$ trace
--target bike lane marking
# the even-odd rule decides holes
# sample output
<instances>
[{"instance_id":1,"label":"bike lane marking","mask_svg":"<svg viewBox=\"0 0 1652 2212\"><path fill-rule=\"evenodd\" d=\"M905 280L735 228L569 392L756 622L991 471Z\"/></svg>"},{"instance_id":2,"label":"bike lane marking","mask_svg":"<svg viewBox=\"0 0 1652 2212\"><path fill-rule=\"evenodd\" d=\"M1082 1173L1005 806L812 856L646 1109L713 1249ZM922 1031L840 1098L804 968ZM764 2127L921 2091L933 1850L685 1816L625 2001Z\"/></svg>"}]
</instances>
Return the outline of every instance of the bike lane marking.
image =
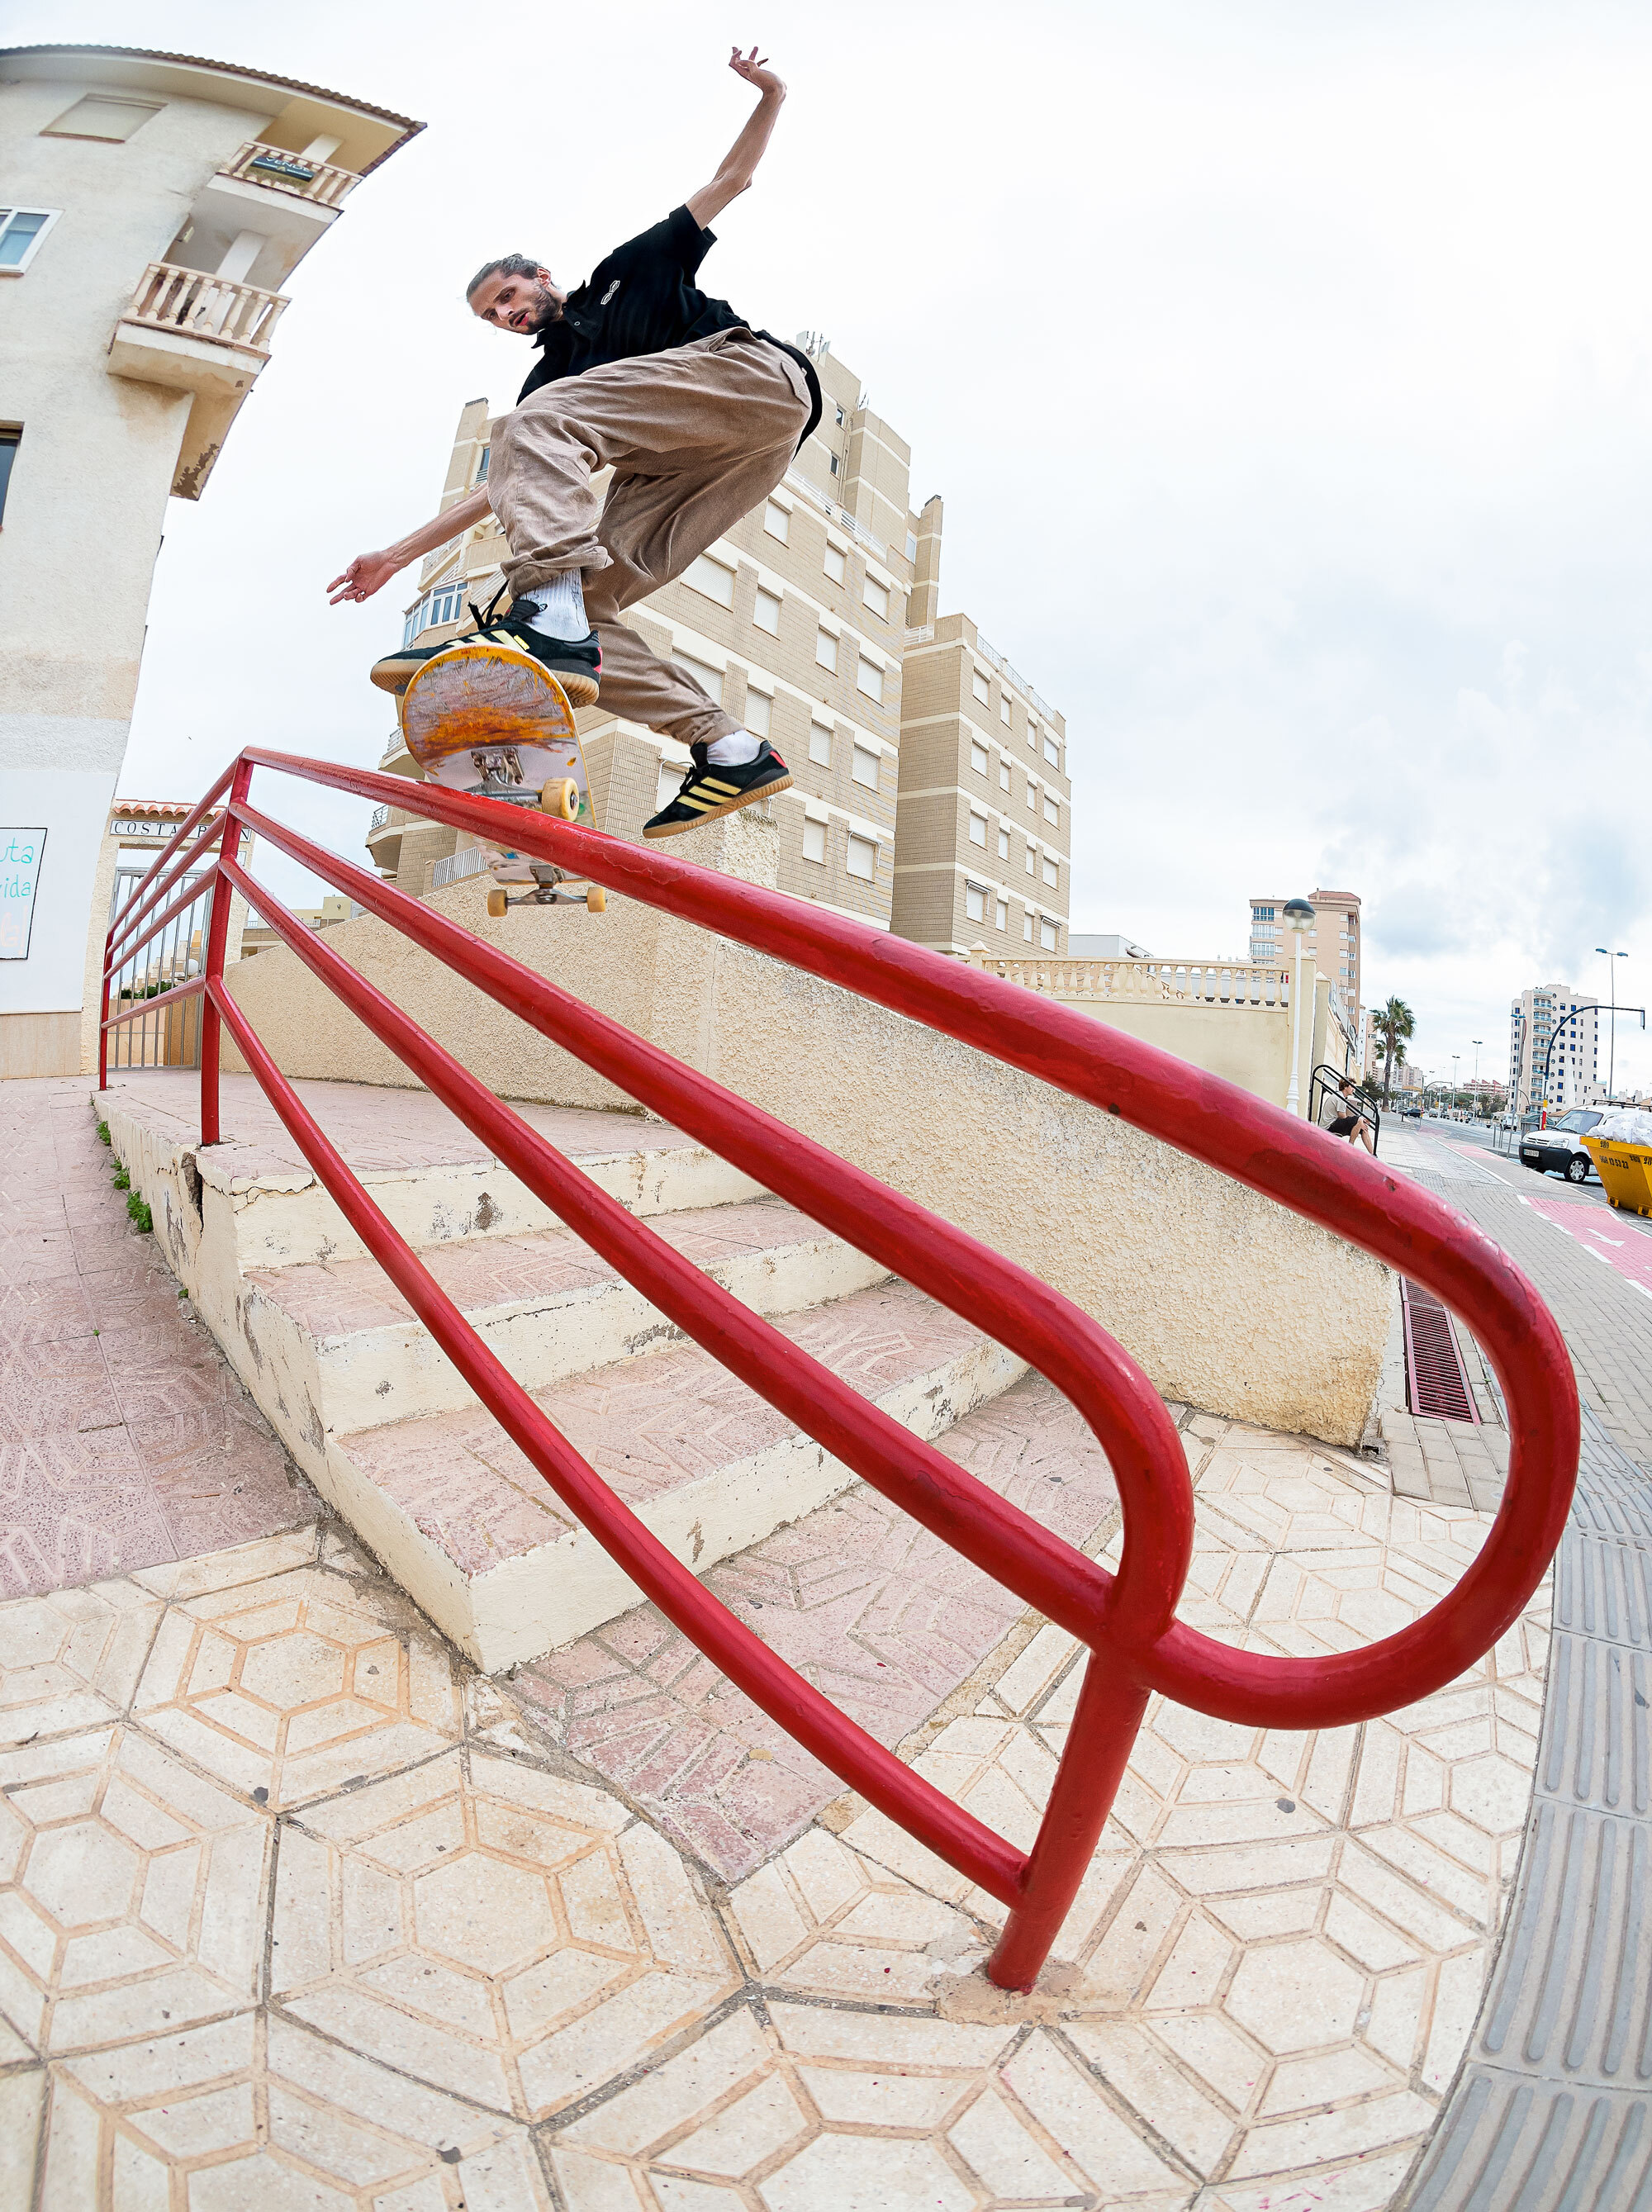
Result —
<instances>
[{"instance_id":1,"label":"bike lane marking","mask_svg":"<svg viewBox=\"0 0 1652 2212\"><path fill-rule=\"evenodd\" d=\"M1521 1195L1519 1200L1579 1243L1582 1249L1611 1267L1633 1287L1652 1298L1652 1239L1611 1218L1599 1224L1577 1217L1596 1211L1576 1200L1540 1200Z\"/></svg>"}]
</instances>

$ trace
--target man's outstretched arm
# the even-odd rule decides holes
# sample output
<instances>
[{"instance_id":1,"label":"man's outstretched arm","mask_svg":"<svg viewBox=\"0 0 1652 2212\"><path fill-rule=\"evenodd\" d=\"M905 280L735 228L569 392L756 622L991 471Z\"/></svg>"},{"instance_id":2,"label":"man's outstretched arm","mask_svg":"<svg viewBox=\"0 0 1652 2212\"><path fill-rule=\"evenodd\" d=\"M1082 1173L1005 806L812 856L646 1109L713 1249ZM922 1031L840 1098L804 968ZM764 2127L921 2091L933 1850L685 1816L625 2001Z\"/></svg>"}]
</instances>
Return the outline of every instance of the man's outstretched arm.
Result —
<instances>
[{"instance_id":1,"label":"man's outstretched arm","mask_svg":"<svg viewBox=\"0 0 1652 2212\"><path fill-rule=\"evenodd\" d=\"M734 198L747 189L768 144L787 91L784 82L767 67L767 58L759 58L755 45L748 57L735 47L728 66L762 94L758 106L723 160L713 180L687 199L687 210L703 230Z\"/></svg>"},{"instance_id":2,"label":"man's outstretched arm","mask_svg":"<svg viewBox=\"0 0 1652 2212\"><path fill-rule=\"evenodd\" d=\"M326 586L333 605L344 601L361 601L373 595L410 562L446 544L485 518L489 511L486 486L481 486L432 520L388 548L359 556Z\"/></svg>"}]
</instances>

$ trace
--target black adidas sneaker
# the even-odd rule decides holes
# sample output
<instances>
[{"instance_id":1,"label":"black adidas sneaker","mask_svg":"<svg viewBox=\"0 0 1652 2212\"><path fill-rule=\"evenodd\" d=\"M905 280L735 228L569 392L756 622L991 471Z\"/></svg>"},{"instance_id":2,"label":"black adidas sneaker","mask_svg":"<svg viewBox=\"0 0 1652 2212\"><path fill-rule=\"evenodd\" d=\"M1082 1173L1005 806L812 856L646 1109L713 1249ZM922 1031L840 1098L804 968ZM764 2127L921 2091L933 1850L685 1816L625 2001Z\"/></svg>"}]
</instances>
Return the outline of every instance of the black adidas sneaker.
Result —
<instances>
[{"instance_id":1,"label":"black adidas sneaker","mask_svg":"<svg viewBox=\"0 0 1652 2212\"><path fill-rule=\"evenodd\" d=\"M571 704L577 708L595 703L598 696L601 666L601 649L594 630L579 641L549 637L512 612L495 617L491 605L485 615L472 604L473 625L456 637L434 644L404 647L377 661L370 672L371 681L378 687L397 694L404 690L418 667L452 646L507 641L530 654L557 677Z\"/></svg>"},{"instance_id":2,"label":"black adidas sneaker","mask_svg":"<svg viewBox=\"0 0 1652 2212\"><path fill-rule=\"evenodd\" d=\"M738 768L710 764L706 744L690 747L693 765L673 801L643 826L643 837L655 840L680 834L699 823L717 818L791 787L793 780L784 761L764 739L754 761Z\"/></svg>"}]
</instances>

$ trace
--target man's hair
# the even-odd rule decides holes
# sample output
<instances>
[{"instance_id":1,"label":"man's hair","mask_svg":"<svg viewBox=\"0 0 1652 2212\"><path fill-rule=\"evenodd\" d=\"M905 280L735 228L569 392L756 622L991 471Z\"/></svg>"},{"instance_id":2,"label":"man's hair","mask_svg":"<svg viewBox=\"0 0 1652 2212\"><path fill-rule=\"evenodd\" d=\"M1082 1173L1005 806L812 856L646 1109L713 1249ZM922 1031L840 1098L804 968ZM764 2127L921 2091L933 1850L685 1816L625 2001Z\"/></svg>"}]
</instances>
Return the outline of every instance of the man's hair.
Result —
<instances>
[{"instance_id":1,"label":"man's hair","mask_svg":"<svg viewBox=\"0 0 1652 2212\"><path fill-rule=\"evenodd\" d=\"M532 258L519 253L507 255L484 264L471 280L465 289L467 302L484 282L494 276L532 277L537 276L542 264Z\"/></svg>"}]
</instances>

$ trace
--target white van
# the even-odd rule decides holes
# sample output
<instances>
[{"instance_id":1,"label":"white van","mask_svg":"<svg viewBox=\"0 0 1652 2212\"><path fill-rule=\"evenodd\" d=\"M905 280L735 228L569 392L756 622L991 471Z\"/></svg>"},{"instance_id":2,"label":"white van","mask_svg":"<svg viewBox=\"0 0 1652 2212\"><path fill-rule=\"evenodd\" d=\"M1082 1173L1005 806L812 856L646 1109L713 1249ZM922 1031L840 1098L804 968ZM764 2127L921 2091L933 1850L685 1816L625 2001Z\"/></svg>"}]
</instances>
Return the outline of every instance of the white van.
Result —
<instances>
[{"instance_id":1,"label":"white van","mask_svg":"<svg viewBox=\"0 0 1652 2212\"><path fill-rule=\"evenodd\" d=\"M1521 1139L1520 1157L1523 1164L1540 1173L1552 1170L1564 1173L1569 1182L1581 1185L1594 1173L1593 1163L1580 1140L1604 1118L1601 1111L1578 1108L1570 1110L1549 1127L1527 1131Z\"/></svg>"}]
</instances>

